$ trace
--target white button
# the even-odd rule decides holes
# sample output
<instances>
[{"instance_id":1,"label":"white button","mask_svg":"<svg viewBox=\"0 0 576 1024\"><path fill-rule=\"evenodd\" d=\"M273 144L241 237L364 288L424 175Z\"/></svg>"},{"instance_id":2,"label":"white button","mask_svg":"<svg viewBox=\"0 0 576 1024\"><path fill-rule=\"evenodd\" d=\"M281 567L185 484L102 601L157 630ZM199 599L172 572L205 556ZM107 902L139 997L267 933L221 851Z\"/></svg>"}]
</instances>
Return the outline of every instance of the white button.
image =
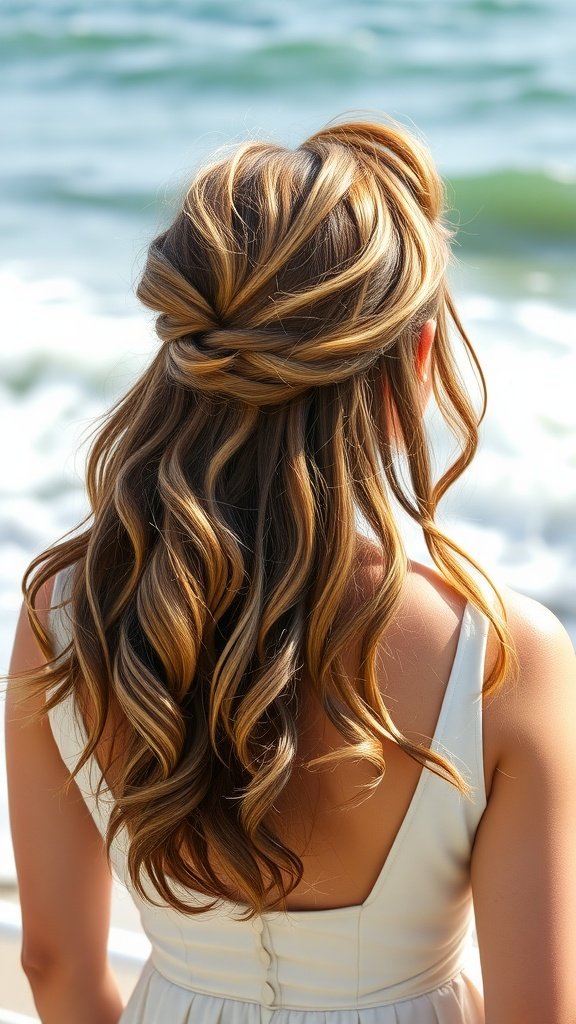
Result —
<instances>
[{"instance_id":1,"label":"white button","mask_svg":"<svg viewBox=\"0 0 576 1024\"><path fill-rule=\"evenodd\" d=\"M270 966L271 961L271 957L269 953L265 948L261 948L259 955L260 962L266 967Z\"/></svg>"},{"instance_id":2,"label":"white button","mask_svg":"<svg viewBox=\"0 0 576 1024\"><path fill-rule=\"evenodd\" d=\"M263 923L260 917L254 917L253 920L253 926L255 930L258 934L262 934L263 930Z\"/></svg>"},{"instance_id":3,"label":"white button","mask_svg":"<svg viewBox=\"0 0 576 1024\"><path fill-rule=\"evenodd\" d=\"M262 988L262 999L263 1003L269 1006L274 1002L275 996L276 994L274 989L269 983L265 983Z\"/></svg>"}]
</instances>

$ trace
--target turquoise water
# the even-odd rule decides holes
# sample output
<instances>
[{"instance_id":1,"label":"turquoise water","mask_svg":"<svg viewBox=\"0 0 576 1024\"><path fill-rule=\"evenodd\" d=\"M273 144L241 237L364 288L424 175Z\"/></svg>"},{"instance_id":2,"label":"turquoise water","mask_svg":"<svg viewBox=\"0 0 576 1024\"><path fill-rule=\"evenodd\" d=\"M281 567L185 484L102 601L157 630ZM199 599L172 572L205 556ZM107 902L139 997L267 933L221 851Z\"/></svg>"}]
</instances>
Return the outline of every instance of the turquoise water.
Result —
<instances>
[{"instance_id":1,"label":"turquoise water","mask_svg":"<svg viewBox=\"0 0 576 1024\"><path fill-rule=\"evenodd\" d=\"M142 0L105 0L97 5L51 0L50 4L35 2L4 3L0 15L0 62L5 115L0 222L5 253L31 267L34 273L74 271L101 293L124 294L134 245L143 243L200 157L217 145L256 134L293 144L341 111L381 110L417 127L430 144L443 173L454 182L454 200L466 229L462 236L466 249L497 250L532 259L566 256L576 229L576 141L574 53L576 18L573 0L461 0L382 2L331 0L274 2L146 2Z\"/></svg>"},{"instance_id":2,"label":"turquoise water","mask_svg":"<svg viewBox=\"0 0 576 1024\"><path fill-rule=\"evenodd\" d=\"M458 229L453 279L459 305L485 371L490 399L478 459L444 502L444 525L502 581L549 604L576 636L576 117L576 7L573 0L355 0L208 2L128 0L4 2L0 7L0 84L2 155L0 166L0 293L4 323L0 341L0 434L5 440L0 478L0 672L5 666L19 600L19 579L29 558L71 526L83 511L81 441L92 420L128 384L154 345L148 320L137 308L132 292L146 243L170 218L177 198L198 162L216 147L250 137L268 137L293 146L332 117L347 112L387 112L426 139L447 182L448 216ZM420 541L406 526L413 556L427 558ZM0 784L0 850L7 822ZM442 458L449 448L445 438L438 441ZM7 853L0 874L12 871Z\"/></svg>"}]
</instances>

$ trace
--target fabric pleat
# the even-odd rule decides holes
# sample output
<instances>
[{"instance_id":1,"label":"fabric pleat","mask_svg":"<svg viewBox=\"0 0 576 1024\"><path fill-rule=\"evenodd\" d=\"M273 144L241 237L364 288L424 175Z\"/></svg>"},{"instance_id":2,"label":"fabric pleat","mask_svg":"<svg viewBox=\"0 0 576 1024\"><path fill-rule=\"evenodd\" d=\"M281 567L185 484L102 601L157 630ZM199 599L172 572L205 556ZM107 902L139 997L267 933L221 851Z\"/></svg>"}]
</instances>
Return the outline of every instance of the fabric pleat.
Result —
<instances>
[{"instance_id":1,"label":"fabric pleat","mask_svg":"<svg viewBox=\"0 0 576 1024\"><path fill-rule=\"evenodd\" d=\"M226 999L181 988L163 977L148 960L118 1024L484 1024L482 998L464 973L432 991L412 999L406 999L390 1004L362 1009L306 1010L283 1008L271 1009L254 1003L236 999Z\"/></svg>"}]
</instances>

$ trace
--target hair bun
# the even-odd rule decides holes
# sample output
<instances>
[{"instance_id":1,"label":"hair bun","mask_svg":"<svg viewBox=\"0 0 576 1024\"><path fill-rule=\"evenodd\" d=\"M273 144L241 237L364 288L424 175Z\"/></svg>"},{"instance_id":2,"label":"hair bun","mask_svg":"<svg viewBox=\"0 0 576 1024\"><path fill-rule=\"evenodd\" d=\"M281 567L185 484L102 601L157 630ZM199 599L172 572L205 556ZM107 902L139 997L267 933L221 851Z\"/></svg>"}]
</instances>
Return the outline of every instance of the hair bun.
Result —
<instances>
[{"instance_id":1,"label":"hair bun","mask_svg":"<svg viewBox=\"0 0 576 1024\"><path fill-rule=\"evenodd\" d=\"M448 259L447 233L441 221L442 184L425 151L392 127L356 123L333 126L318 133L293 152L271 144L245 143L234 154L202 169L192 182L174 224L153 242L137 295L158 314L157 333L167 345L166 358L169 377L181 385L256 406L284 403L313 387L332 385L366 371L403 337L410 349L416 328L437 308Z\"/></svg>"}]
</instances>

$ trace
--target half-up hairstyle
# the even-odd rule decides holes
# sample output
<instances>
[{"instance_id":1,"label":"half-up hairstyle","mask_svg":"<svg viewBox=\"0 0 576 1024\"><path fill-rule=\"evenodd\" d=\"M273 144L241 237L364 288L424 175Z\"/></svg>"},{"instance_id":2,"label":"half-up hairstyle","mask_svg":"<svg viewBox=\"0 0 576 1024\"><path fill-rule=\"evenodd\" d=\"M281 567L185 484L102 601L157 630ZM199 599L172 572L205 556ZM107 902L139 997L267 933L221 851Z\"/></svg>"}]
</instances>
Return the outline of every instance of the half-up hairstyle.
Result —
<instances>
[{"instance_id":1,"label":"half-up hairstyle","mask_svg":"<svg viewBox=\"0 0 576 1024\"><path fill-rule=\"evenodd\" d=\"M273 808L297 764L301 678L343 739L341 749L307 763L312 768L362 756L374 767L374 786L384 775L383 739L393 740L414 760L466 793L467 782L448 759L401 734L384 704L375 671L377 649L399 606L408 562L391 507L392 496L421 527L429 553L444 578L492 621L500 650L485 691L496 690L507 672L513 650L502 599L482 568L434 522L438 501L474 458L487 395L482 372L446 286L450 233L443 221L443 187L426 149L399 126L361 121L329 125L294 150L250 141L198 172L171 226L151 243L137 295L155 314L160 348L133 387L109 414L90 451L86 478L92 514L82 530L34 559L23 581L30 618L49 665L35 689L55 687L45 711L71 693L88 721L88 742L76 770L95 752L113 707L122 724L122 759L115 765L114 804L106 838L107 850L121 828L129 837L128 869L136 890L143 896L142 871L151 878L162 900L184 913L201 913L219 900L242 901L249 914L280 906L302 878L302 860L276 833ZM437 323L431 366L433 395L461 450L455 461L434 484L415 364L419 333L429 317ZM57 659L34 607L40 586L71 565L71 646ZM358 512L365 518L382 553L382 580L349 611L345 600L357 570ZM457 334L477 372L484 399L476 412L458 373L449 334ZM344 670L342 654L361 636L360 676L352 681ZM186 902L173 892L171 880L214 899L211 904ZM399 472L398 439L391 436L390 411L399 425L408 483ZM462 564L463 559L485 578L498 598L499 608Z\"/></svg>"}]
</instances>

